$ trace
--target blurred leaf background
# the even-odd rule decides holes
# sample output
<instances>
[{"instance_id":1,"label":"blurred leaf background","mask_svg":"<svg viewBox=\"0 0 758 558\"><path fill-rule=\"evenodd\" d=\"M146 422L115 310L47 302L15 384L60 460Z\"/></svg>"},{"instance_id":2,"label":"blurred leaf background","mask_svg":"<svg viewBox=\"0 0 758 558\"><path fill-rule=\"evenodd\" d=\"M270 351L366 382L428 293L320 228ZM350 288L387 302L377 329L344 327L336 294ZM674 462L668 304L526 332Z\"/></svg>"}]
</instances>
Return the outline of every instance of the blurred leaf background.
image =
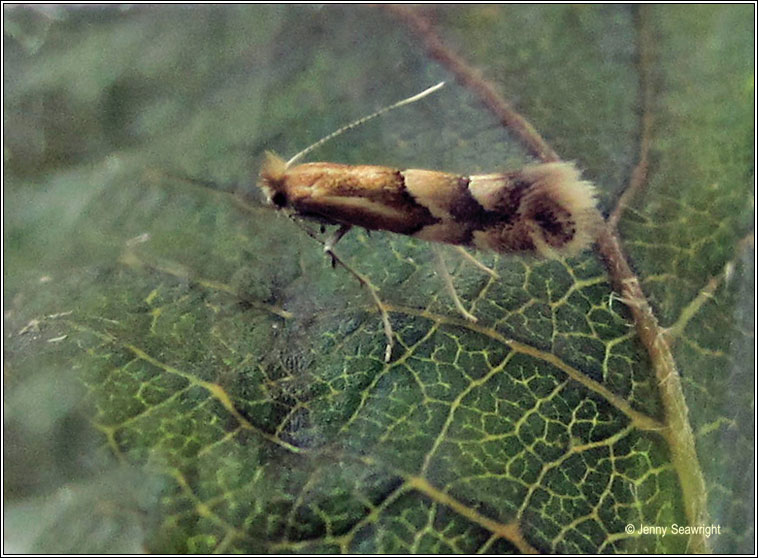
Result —
<instances>
[{"instance_id":1,"label":"blurred leaf background","mask_svg":"<svg viewBox=\"0 0 758 558\"><path fill-rule=\"evenodd\" d=\"M388 234L351 232L338 251L380 289L399 339L393 362L385 366L382 325L369 297L344 270L330 268L317 245L291 222L260 205L254 178L264 149L291 155L344 123L451 77L396 18L382 9L347 6L214 6L4 7L4 543L6 552L516 552L687 552L691 538L627 535L625 525L687 524L670 448L656 432L637 430L616 404L538 355L552 355L654 419L663 420L656 381L624 303L614 300L605 269L594 252L560 263L478 253L502 278L496 281L449 252L456 288L480 320L477 328L461 321L443 287L426 244ZM752 6L531 6L424 7L447 44L482 71L566 159L574 160L598 186L604 213L613 210L637 161L641 134L640 37L650 42L653 128L648 184L620 220L620 236L662 326L669 327L703 472L708 490L704 520L722 527L706 544L715 552L754 552L754 487L753 24ZM438 169L468 174L515 168L532 158L467 89L451 82L443 91L339 138L312 155L314 160ZM692 304L715 277L716 289L703 305ZM509 338L529 346L532 355L509 346Z\"/></svg>"}]
</instances>

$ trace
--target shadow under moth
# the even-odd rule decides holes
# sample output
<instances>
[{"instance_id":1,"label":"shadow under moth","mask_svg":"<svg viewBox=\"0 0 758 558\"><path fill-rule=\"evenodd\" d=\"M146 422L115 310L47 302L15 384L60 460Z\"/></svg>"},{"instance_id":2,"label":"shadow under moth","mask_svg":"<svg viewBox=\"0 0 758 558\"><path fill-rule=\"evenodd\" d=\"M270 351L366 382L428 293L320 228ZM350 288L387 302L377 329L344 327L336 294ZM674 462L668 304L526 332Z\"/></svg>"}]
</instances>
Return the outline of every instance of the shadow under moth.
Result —
<instances>
[{"instance_id":1,"label":"shadow under moth","mask_svg":"<svg viewBox=\"0 0 758 558\"><path fill-rule=\"evenodd\" d=\"M444 82L343 127L302 151L287 161L268 151L260 173L260 186L270 204L292 216L314 220L327 225L337 225L338 229L324 244L325 252L344 266L364 284L368 284L364 277L336 258L333 247L352 226L403 234L424 240L504 253L529 253L548 258L572 256L586 249L594 240L603 220L596 206L595 187L583 180L573 162L559 162L530 165L511 172L466 176L433 170L403 169L370 165L350 165L326 162L294 164L301 157L336 136L390 110L418 100L442 87ZM392 328L376 293L371 291L383 317L388 342L384 360L389 360L393 343ZM460 303L447 274L443 272L457 308L467 319L476 320Z\"/></svg>"}]
</instances>

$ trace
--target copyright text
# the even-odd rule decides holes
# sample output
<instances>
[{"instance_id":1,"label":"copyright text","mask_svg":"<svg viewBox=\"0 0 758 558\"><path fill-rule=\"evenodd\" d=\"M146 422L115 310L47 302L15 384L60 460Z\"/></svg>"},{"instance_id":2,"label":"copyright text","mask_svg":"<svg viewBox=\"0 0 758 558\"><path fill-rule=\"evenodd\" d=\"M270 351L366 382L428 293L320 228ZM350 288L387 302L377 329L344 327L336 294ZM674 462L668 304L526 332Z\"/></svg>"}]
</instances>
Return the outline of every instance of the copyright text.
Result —
<instances>
[{"instance_id":1,"label":"copyright text","mask_svg":"<svg viewBox=\"0 0 758 558\"><path fill-rule=\"evenodd\" d=\"M635 525L630 523L626 526L625 530L627 534L650 535L662 536L673 535L703 535L706 539L715 534L721 534L721 525L716 524L686 525L680 525L675 523L670 525L644 525L646 524Z\"/></svg>"}]
</instances>

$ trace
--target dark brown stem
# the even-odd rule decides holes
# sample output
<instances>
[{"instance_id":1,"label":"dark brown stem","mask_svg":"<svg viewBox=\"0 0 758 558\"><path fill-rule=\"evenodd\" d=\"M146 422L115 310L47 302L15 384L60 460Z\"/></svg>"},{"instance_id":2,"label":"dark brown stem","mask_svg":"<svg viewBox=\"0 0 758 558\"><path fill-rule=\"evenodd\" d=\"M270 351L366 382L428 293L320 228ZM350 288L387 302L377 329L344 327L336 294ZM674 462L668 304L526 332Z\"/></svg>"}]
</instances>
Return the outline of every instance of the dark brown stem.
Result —
<instances>
[{"instance_id":1,"label":"dark brown stem","mask_svg":"<svg viewBox=\"0 0 758 558\"><path fill-rule=\"evenodd\" d=\"M435 59L455 75L459 82L477 95L489 110L499 118L502 124L517 134L523 143L541 160L547 162L560 161L559 156L547 143L530 123L513 109L492 83L482 77L467 61L445 46L429 22L414 10L405 6L387 5L386 9L405 23L422 42L429 56Z\"/></svg>"},{"instance_id":2,"label":"dark brown stem","mask_svg":"<svg viewBox=\"0 0 758 558\"><path fill-rule=\"evenodd\" d=\"M648 183L649 154L652 139L653 119L652 103L654 93L653 89L652 70L654 61L653 42L648 25L645 19L645 10L638 10L637 25L639 41L639 54L637 67L639 76L639 98L642 111L639 151L637 164L633 170L629 181L608 219L608 223L611 228L615 229L621 216L632 200Z\"/></svg>"}]
</instances>

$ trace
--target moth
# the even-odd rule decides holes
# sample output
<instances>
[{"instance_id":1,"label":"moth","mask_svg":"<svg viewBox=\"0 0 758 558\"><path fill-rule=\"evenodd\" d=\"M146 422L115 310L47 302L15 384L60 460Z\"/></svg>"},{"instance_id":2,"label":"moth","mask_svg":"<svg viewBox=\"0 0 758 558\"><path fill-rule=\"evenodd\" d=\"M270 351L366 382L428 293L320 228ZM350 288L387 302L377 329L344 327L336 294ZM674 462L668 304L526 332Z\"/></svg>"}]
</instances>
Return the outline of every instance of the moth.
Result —
<instances>
[{"instance_id":1,"label":"moth","mask_svg":"<svg viewBox=\"0 0 758 558\"><path fill-rule=\"evenodd\" d=\"M573 163L561 162L528 166L514 172L466 176L439 171L318 162L288 167L285 161L269 153L261 174L264 191L270 203L279 209L290 209L298 216L344 227L358 226L370 230L382 230L427 240L504 253L531 252L547 257L570 256L582 252L592 241L597 212L593 185L581 179Z\"/></svg>"},{"instance_id":2,"label":"moth","mask_svg":"<svg viewBox=\"0 0 758 558\"><path fill-rule=\"evenodd\" d=\"M340 227L325 245L325 250L333 256L333 246L352 226L391 232L430 241L504 253L529 253L551 258L575 255L587 248L595 238L602 220L596 205L595 186L582 179L573 162L559 162L530 165L514 171L470 176L434 170L404 169L371 165L350 165L327 162L293 164L302 156L337 135L385 112L417 100L442 87L444 82L339 129L286 161L269 151L260 173L259 184L269 204L292 215Z\"/></svg>"}]
</instances>

